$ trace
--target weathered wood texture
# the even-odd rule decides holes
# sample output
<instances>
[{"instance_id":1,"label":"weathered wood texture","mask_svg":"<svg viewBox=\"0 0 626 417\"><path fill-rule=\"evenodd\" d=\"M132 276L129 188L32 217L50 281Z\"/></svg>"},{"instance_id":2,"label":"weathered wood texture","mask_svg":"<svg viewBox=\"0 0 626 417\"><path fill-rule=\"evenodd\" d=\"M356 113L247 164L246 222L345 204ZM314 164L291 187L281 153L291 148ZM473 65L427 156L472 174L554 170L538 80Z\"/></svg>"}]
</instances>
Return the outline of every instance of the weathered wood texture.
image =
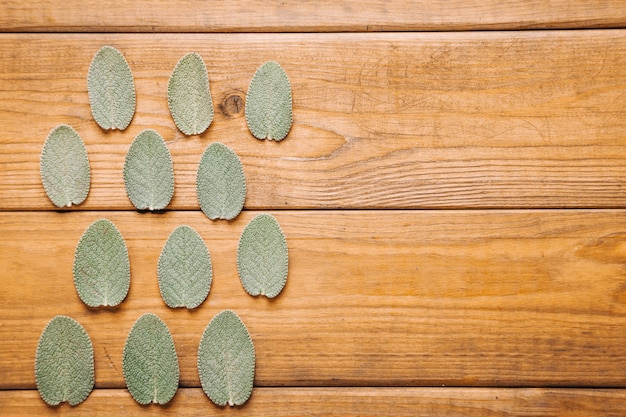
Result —
<instances>
[{"instance_id":1,"label":"weathered wood texture","mask_svg":"<svg viewBox=\"0 0 626 417\"><path fill-rule=\"evenodd\" d=\"M110 6L94 0L0 1L0 204L0 415L136 415L161 412L179 416L210 415L527 416L622 416L626 407L626 45L626 5L622 0L389 1L377 0L251 2L123 0ZM216 408L200 390L195 360L201 333L211 318L224 308L234 309L249 327L257 352L255 387L251 400L241 409ZM78 408L46 406L35 389L34 358L37 341L46 323L58 313L73 316L85 326L95 346L97 390ZM124 388L121 360L124 341L133 322L146 311L158 314L172 330L181 366L181 389L166 407L139 407ZM72 281L73 250L86 227L101 216L114 221L128 242L132 273L129 297L116 309L89 309L78 300ZM194 311L168 309L160 298L156 276L157 258L171 230L185 223L199 231L213 255L214 283L207 301ZM249 297L240 285L236 269L236 246L242 229L260 210L271 210L285 231L290 252L290 277L282 295L272 301ZM92 166L92 192L76 211L57 213L46 197L39 176L39 153L49 131L62 122L74 126L86 143ZM122 167L131 140L146 127L162 133L174 158L176 192L168 211L162 214L135 213L123 188ZM92 120L86 88L87 69L95 52L105 44L122 50L134 73L138 96L137 113L128 131L105 133ZM210 222L198 209L194 178L203 149L215 140L225 143L241 155L248 183L246 210L233 222ZM256 68L267 60L278 60L292 79L295 126L282 143L256 141L246 129L243 107L249 82ZM201 53L207 63L216 115L207 133L189 139L177 131L167 108L166 83L178 59L191 50Z\"/></svg>"},{"instance_id":2,"label":"weathered wood texture","mask_svg":"<svg viewBox=\"0 0 626 417\"><path fill-rule=\"evenodd\" d=\"M156 313L169 325L179 354L182 386L199 387L196 365L197 348L204 327L216 313L228 307L236 311L248 326L257 350L256 386L587 386L626 387L626 253L625 249L626 211L288 211L274 212L285 232L290 252L290 273L284 292L274 301L247 296L236 273L236 245L242 229L256 213L244 212L234 222L210 222L201 212L170 212L160 215L126 212L0 213L0 281L4 285L0 295L0 389L34 388L33 362L37 340L46 323L57 314L71 315L84 325L93 340L96 357L96 387L124 388L121 361L123 344L133 322L144 312ZM78 300L72 281L73 250L85 228L99 217L107 217L119 227L129 246L132 273L130 295L116 310L89 309ZM193 312L168 309L160 298L156 276L157 258L170 232L179 224L190 224L203 236L214 259L214 283L207 301Z\"/></svg>"},{"instance_id":3,"label":"weathered wood texture","mask_svg":"<svg viewBox=\"0 0 626 417\"><path fill-rule=\"evenodd\" d=\"M203 150L211 141L225 142L241 156L249 184L246 208L439 208L626 207L626 38L622 30L415 34L354 34L88 35L2 35L0 43L0 210L53 209L44 193L39 176L39 152L50 129L63 122L76 128L87 144L93 171L92 191L82 209L132 209L122 184L123 159L133 138L144 128L154 128L164 136L174 156L176 187L171 209L198 209L194 177ZM103 133L91 118L86 87L87 68L94 53L104 44L115 45L125 54L135 75L138 97L137 113L127 132ZM277 144L255 140L247 130L243 110L246 89L255 70L265 60L277 60L285 67L293 84L295 125L286 140ZM166 103L166 83L177 60L186 52L198 51L207 63L216 110L214 123L203 136L187 138L176 130Z\"/></svg>"},{"instance_id":4,"label":"weathered wood texture","mask_svg":"<svg viewBox=\"0 0 626 417\"><path fill-rule=\"evenodd\" d=\"M231 408L214 406L200 389L179 389L171 403L166 406L139 406L130 396L126 390L95 390L86 401L74 409L65 404L55 408L44 405L36 391L0 391L0 412L15 417L39 415L43 416L74 415L79 414L103 417L112 416L143 416L148 412L161 412L180 417L221 415L286 417L291 416L379 416L410 417L429 416L466 417L504 416L549 417L561 416L574 417L588 416L622 417L626 404L626 394L625 390L547 389L485 389L451 388L324 388L265 388L255 389L251 399L244 407Z\"/></svg>"},{"instance_id":5,"label":"weathered wood texture","mask_svg":"<svg viewBox=\"0 0 626 417\"><path fill-rule=\"evenodd\" d=\"M469 2L461 0L412 0L400 1L368 0L266 1L258 0L245 2L190 0L172 2L153 0L123 0L107 6L96 0L24 0L4 0L0 4L0 31L70 32L312 32L364 31L477 30L509 29L623 27L626 23L626 7L621 0L518 0Z\"/></svg>"}]
</instances>

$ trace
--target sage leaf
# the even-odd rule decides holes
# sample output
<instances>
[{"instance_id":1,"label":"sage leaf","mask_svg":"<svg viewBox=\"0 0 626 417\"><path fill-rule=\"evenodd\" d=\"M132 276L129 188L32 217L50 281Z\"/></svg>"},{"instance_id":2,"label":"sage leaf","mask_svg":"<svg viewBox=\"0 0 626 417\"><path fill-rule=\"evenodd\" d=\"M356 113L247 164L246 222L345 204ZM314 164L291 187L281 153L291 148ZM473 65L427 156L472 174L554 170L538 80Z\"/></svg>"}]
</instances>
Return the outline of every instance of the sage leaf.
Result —
<instances>
[{"instance_id":1,"label":"sage leaf","mask_svg":"<svg viewBox=\"0 0 626 417\"><path fill-rule=\"evenodd\" d=\"M255 369L255 349L248 330L237 314L230 310L224 310L215 316L207 326L201 338L198 355L198 370L202 387L207 396L216 404L222 406L227 404L231 406L244 404L249 398L252 393Z\"/></svg>"},{"instance_id":2,"label":"sage leaf","mask_svg":"<svg viewBox=\"0 0 626 417\"><path fill-rule=\"evenodd\" d=\"M223 219L230 220L236 217L241 211L244 204L246 192L246 183L242 163L233 150L218 142L214 142L207 147L202 157L198 168L196 185L198 198L200 206L205 215L211 219Z\"/></svg>"},{"instance_id":3,"label":"sage leaf","mask_svg":"<svg viewBox=\"0 0 626 417\"><path fill-rule=\"evenodd\" d=\"M237 254L237 266L240 279L245 290L252 296L262 295L273 298L280 294L286 283L288 272L288 251L286 239L276 219L271 214L260 214L251 220L242 233L239 242Z\"/></svg>"},{"instance_id":4,"label":"sage leaf","mask_svg":"<svg viewBox=\"0 0 626 417\"><path fill-rule=\"evenodd\" d=\"M165 404L171 400L178 389L179 377L179 365L174 343L172 336L166 324L156 315L149 313L143 315L134 323L128 335L123 351L123 359L122 363L124 379L131 395L139 404Z\"/></svg>"},{"instance_id":5,"label":"sage leaf","mask_svg":"<svg viewBox=\"0 0 626 417\"><path fill-rule=\"evenodd\" d=\"M53 129L49 134L43 146L40 161L40 173L45 192L56 207L69 207L73 204L80 204L86 199L90 188L90 168L88 156L84 143L76 131L68 125L62 124Z\"/></svg>"},{"instance_id":6,"label":"sage leaf","mask_svg":"<svg viewBox=\"0 0 626 417\"><path fill-rule=\"evenodd\" d=\"M88 73L88 92L91 109L94 119L101 128L106 130L113 129L123 130L127 128L135 113L136 100L135 89L132 72L124 56L116 49L110 46L103 46L95 55L90 65Z\"/></svg>"},{"instance_id":7,"label":"sage leaf","mask_svg":"<svg viewBox=\"0 0 626 417\"><path fill-rule=\"evenodd\" d=\"M36 384L41 397L49 405L57 405L63 402L67 402L73 406L80 404L88 397L94 386L94 353L92 343L85 329L75 320L66 316L58 315L49 322L41 334L37 347L35 359L35 374Z\"/></svg>"},{"instance_id":8,"label":"sage leaf","mask_svg":"<svg viewBox=\"0 0 626 417\"><path fill-rule=\"evenodd\" d=\"M171 155L163 138L155 131L150 128L139 133L132 143L126 156L123 173L126 190L129 198L134 206L139 210L162 210L167 206L173 197L174 189L174 173Z\"/></svg>"},{"instance_id":9,"label":"sage leaf","mask_svg":"<svg viewBox=\"0 0 626 417\"><path fill-rule=\"evenodd\" d=\"M107 219L99 219L91 224L83 234L76 248L75 253L73 270L75 287L81 300L90 307L107 306L115 306L121 303L127 295L130 284L130 267L128 251L124 239L115 225Z\"/></svg>"},{"instance_id":10,"label":"sage leaf","mask_svg":"<svg viewBox=\"0 0 626 417\"><path fill-rule=\"evenodd\" d=\"M210 93L207 69L203 60L198 53L189 53L182 57L175 67L169 80L167 97L170 112L178 129L186 135L197 135L203 133L211 124L214 114L212 98Z\"/></svg>"},{"instance_id":11,"label":"sage leaf","mask_svg":"<svg viewBox=\"0 0 626 417\"><path fill-rule=\"evenodd\" d=\"M257 69L250 83L246 98L245 109L245 115L249 131L258 139L266 139L280 141L286 137L292 125L292 96L290 83L287 75L283 68L275 61L268 61Z\"/></svg>"},{"instance_id":12,"label":"sage leaf","mask_svg":"<svg viewBox=\"0 0 626 417\"><path fill-rule=\"evenodd\" d=\"M191 226L183 225L176 228L169 237L160 255L158 262L158 282L161 295L166 304L171 308L184 307L191 309L198 307L208 296L212 281L212 263L209 251L199 234Z\"/></svg>"}]
</instances>

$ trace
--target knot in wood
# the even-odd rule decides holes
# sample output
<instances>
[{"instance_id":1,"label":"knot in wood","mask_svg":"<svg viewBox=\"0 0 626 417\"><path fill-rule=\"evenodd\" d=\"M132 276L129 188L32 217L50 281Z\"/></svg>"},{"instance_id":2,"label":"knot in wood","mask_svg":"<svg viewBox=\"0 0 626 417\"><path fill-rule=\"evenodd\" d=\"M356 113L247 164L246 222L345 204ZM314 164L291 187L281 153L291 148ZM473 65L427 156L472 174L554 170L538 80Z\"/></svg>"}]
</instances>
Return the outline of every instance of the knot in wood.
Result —
<instances>
[{"instance_id":1,"label":"knot in wood","mask_svg":"<svg viewBox=\"0 0 626 417\"><path fill-rule=\"evenodd\" d=\"M244 106L244 99L239 92L233 92L226 95L222 101L219 106L220 110L226 117L233 118L239 117L243 114Z\"/></svg>"}]
</instances>

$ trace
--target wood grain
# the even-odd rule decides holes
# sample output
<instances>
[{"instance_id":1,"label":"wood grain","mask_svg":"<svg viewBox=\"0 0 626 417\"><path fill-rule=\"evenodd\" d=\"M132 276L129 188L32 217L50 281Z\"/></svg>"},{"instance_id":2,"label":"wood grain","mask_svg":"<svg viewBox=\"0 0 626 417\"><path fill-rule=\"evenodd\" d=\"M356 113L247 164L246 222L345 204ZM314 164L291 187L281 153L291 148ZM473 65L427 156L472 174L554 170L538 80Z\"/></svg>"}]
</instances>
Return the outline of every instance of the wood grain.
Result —
<instances>
[{"instance_id":1,"label":"wood grain","mask_svg":"<svg viewBox=\"0 0 626 417\"><path fill-rule=\"evenodd\" d=\"M257 212L245 211L233 222L210 222L201 212L170 212L158 215L129 212L34 212L0 213L0 282L4 283L0 296L0 389L34 389L33 361L37 340L46 323L57 314L67 314L82 323L94 342L97 388L124 388L121 361L123 344L133 322L146 311L159 315L170 327L179 354L182 387L199 387L195 357L202 332L215 313L229 307L240 315L250 330L257 352L256 386L584 386L626 387L626 330L626 211L581 210L537 211L281 211L273 212L287 236L290 256L289 280L281 295L272 301L250 297L243 290L236 272L236 245L242 229ZM115 310L89 309L77 299L72 279L73 252L78 239L91 222L104 216L115 223L128 243L131 263L131 287L127 299ZM195 311L169 310L160 298L156 277L157 258L170 232L181 223L193 226L206 241L214 262L214 282L207 301Z\"/></svg>"},{"instance_id":2,"label":"wood grain","mask_svg":"<svg viewBox=\"0 0 626 417\"><path fill-rule=\"evenodd\" d=\"M622 0L490 0L316 1L120 0L112 7L95 0L0 0L0 371L0 415L141 415L152 412L182 416L234 414L250 416L623 416L626 403L626 6ZM68 314L83 323L95 345L97 390L78 408L45 406L35 389L33 365L37 341L46 323L57 314ZM238 409L215 407L200 390L195 358L202 330L217 312L233 308L249 327L258 354L255 388L250 402ZM125 389L121 368L122 347L132 323L144 312L157 313L172 330L181 366L181 388L169 406L138 406ZM113 220L127 240L133 277L128 298L116 309L89 309L78 300L72 281L73 251L86 226L102 216ZM156 260L171 230L188 223L201 233L213 255L214 281L208 300L194 311L171 310L161 301L156 280ZM263 209L275 214L287 236L290 253L289 281L282 294L273 301L249 297L239 283L236 268L236 244L245 224ZM93 178L90 198L74 212L57 212L45 195L39 176L39 155L47 133L61 122L72 125L87 143ZM176 192L168 211L159 215L135 213L123 189L122 168L131 139L148 127L164 135L174 159ZM95 52L103 45L114 45L126 55L135 76L138 103L136 116L127 132L103 133L91 118L86 89L87 68ZM234 222L210 222L198 209L194 176L204 148L219 140L241 155L249 187L244 211ZM295 124L288 138L280 144L254 140L246 128L243 110L248 83L258 65L276 59L288 72L293 87ZM180 56L199 51L207 64L215 108L215 121L204 135L186 138L177 130L166 107L167 80Z\"/></svg>"},{"instance_id":3,"label":"wood grain","mask_svg":"<svg viewBox=\"0 0 626 417\"><path fill-rule=\"evenodd\" d=\"M0 210L54 209L40 184L39 163L41 147L50 130L62 122L72 125L86 141L92 167L92 191L81 209L133 209L122 185L123 159L133 138L144 128L155 128L166 140L173 155L176 187L171 209L198 209L194 179L202 152L212 141L222 141L242 157L249 190L245 206L249 209L290 208L626 208L626 38L622 30L416 34L284 34L178 35L0 35L0 198ZM134 71L138 97L137 114L126 132L103 133L92 120L86 88L86 74L92 56L104 43L114 45L124 53ZM294 126L287 139L279 143L255 140L247 130L243 110L247 86L256 68L266 60L279 60L291 78L294 97ZM187 51L199 51L208 65L216 117L206 134L188 138L177 132L166 103L166 83L178 59Z\"/></svg>"},{"instance_id":4,"label":"wood grain","mask_svg":"<svg viewBox=\"0 0 626 417\"><path fill-rule=\"evenodd\" d=\"M621 0L596 0L592 2L581 0L519 0L470 2L459 0L434 1L430 0L409 0L392 2L381 0L346 0L339 2L333 0L301 1L297 0L277 1L249 1L245 2L192 0L169 2L154 0L131 0L117 1L114 6L105 7L97 0L4 0L0 5L0 31L67 32L317 32L360 31L479 30L505 29L623 27L626 22L626 8Z\"/></svg>"},{"instance_id":5,"label":"wood grain","mask_svg":"<svg viewBox=\"0 0 626 417\"><path fill-rule=\"evenodd\" d=\"M86 401L74 409L65 404L58 407L47 407L36 391L0 391L0 410L7 415L18 417L69 415L82 414L103 417L124 415L129 417L161 412L182 417L202 415L273 416L278 417L301 416L381 416L411 417L428 416L469 417L509 416L546 417L558 416L579 417L621 417L626 406L626 390L580 389L489 389L455 388L291 388L256 388L249 402L242 407L232 408L214 406L199 388L180 389L167 406L139 406L126 391L121 389L95 390Z\"/></svg>"}]
</instances>

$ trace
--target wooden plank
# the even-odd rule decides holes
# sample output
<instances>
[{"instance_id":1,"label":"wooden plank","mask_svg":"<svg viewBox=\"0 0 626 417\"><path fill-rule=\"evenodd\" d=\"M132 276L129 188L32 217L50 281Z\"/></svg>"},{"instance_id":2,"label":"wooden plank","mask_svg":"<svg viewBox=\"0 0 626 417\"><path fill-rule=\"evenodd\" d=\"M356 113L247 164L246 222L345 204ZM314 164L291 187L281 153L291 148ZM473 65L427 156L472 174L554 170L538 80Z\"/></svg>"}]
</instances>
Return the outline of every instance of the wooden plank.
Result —
<instances>
[{"instance_id":1,"label":"wooden plank","mask_svg":"<svg viewBox=\"0 0 626 417\"><path fill-rule=\"evenodd\" d=\"M167 413L181 417L197 416L200 409L204 415L273 416L279 417L300 416L411 416L481 417L503 415L551 417L556 416L580 417L587 416L621 417L626 406L626 390L588 389L501 389L437 388L256 388L249 402L243 407L231 408L214 406L199 388L180 389L167 406L139 406L125 390L95 390L85 402L73 409L65 404L58 407L47 407L36 391L0 391L0 409L4 414L16 417L58 415L77 413L101 416L143 416L149 410L154 413L167 410Z\"/></svg>"},{"instance_id":2,"label":"wooden plank","mask_svg":"<svg viewBox=\"0 0 626 417\"><path fill-rule=\"evenodd\" d=\"M39 157L44 140L52 128L63 122L74 126L86 142L92 165L92 190L82 209L132 209L121 180L124 157L133 138L144 128L154 128L164 136L173 155L177 188L170 209L198 209L194 179L202 152L210 142L221 141L234 149L242 158L249 188L245 206L250 209L287 208L622 208L626 205L626 38L624 31L593 31L395 34L343 34L119 35L0 35L0 191L0 210L54 209L44 194L39 175ZM103 133L91 118L85 79L92 55L104 44L112 44L124 52L134 72L138 96L137 113L128 131ZM246 89L256 68L265 60L278 60L287 70L293 86L295 123L287 139L276 144L255 140L247 130L243 110ZM176 130L166 104L166 83L177 60L187 51L199 51L207 62L217 116L206 134L188 138Z\"/></svg>"},{"instance_id":3,"label":"wooden plank","mask_svg":"<svg viewBox=\"0 0 626 417\"><path fill-rule=\"evenodd\" d=\"M626 8L621 0L596 0L592 2L581 0L520 0L468 2L459 0L436 1L414 0L391 2L382 0L348 1L319 0L303 2L298 0L233 2L192 0L168 2L154 0L118 1L114 7L105 7L97 0L28 0L24 1L4 0L0 5L0 31L121 32L281 32L396 31L485 30L502 29L622 27L626 24Z\"/></svg>"},{"instance_id":4,"label":"wooden plank","mask_svg":"<svg viewBox=\"0 0 626 417\"><path fill-rule=\"evenodd\" d=\"M587 386L626 387L626 338L625 211L580 210L568 211L470 211L274 211L286 235L290 252L289 280L282 294L273 301L248 297L238 281L236 269L236 246L243 227L257 212L245 211L233 222L210 222L199 212L171 212L155 215L130 212L0 213L0 282L4 283L0 298L0 389L34 388L33 362L37 340L46 323L57 314L68 314L83 324L95 343L97 387L124 388L121 366L122 347L131 325L143 312L157 313L170 327L179 354L182 387L199 387L195 358L202 330L217 312L230 307L240 315L251 332L257 351L256 386ZM113 221L126 239L130 253L132 280L129 295L119 308L108 310L85 308L76 295L72 279L73 250L88 224L103 216ZM157 258L170 232L180 224L190 224L204 237L214 260L214 283L207 301L195 311L171 311L160 298L156 277Z\"/></svg>"}]
</instances>

